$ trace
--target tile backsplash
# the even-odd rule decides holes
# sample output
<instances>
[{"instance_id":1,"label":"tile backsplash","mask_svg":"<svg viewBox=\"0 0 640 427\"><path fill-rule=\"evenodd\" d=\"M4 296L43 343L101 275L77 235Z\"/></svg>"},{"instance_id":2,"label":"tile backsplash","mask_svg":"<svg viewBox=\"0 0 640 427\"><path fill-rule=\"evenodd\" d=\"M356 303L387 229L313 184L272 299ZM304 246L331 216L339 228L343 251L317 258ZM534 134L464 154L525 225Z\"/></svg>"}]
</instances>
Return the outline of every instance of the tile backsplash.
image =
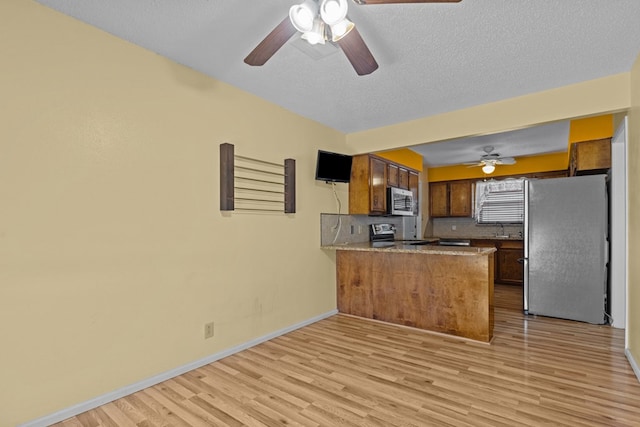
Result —
<instances>
[{"instance_id":1,"label":"tile backsplash","mask_svg":"<svg viewBox=\"0 0 640 427\"><path fill-rule=\"evenodd\" d=\"M431 220L432 226L432 235L436 237L454 237L483 238L493 238L497 235L508 235L513 239L521 239L523 231L523 224L503 224L505 225L484 224L478 225L473 218L434 218Z\"/></svg>"},{"instance_id":2,"label":"tile backsplash","mask_svg":"<svg viewBox=\"0 0 640 427\"><path fill-rule=\"evenodd\" d=\"M414 239L418 238L416 228L416 217L386 216L350 215L342 215L325 213L321 213L321 246L336 244L369 242L369 225L377 223L389 223L395 225L396 229L396 239Z\"/></svg>"}]
</instances>

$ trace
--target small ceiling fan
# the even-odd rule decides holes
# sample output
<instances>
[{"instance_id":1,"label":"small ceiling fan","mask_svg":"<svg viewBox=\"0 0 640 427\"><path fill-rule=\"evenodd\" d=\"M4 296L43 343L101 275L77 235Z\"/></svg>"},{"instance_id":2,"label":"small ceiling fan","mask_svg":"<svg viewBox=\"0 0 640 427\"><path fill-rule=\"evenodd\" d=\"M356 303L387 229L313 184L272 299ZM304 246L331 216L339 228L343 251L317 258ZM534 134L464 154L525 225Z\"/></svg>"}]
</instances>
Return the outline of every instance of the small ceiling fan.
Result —
<instances>
[{"instance_id":1,"label":"small ceiling fan","mask_svg":"<svg viewBox=\"0 0 640 427\"><path fill-rule=\"evenodd\" d=\"M464 163L470 167L474 167L481 166L484 173L489 174L493 173L496 165L512 165L516 163L516 160L512 157L502 157L497 153L493 153L494 147L492 146L485 146L482 150L486 153L481 156L479 162Z\"/></svg>"},{"instance_id":2,"label":"small ceiling fan","mask_svg":"<svg viewBox=\"0 0 640 427\"><path fill-rule=\"evenodd\" d=\"M289 15L268 34L244 60L246 64L254 66L264 65L290 38L298 32L302 33L301 37L311 44L323 44L327 41L338 45L343 51L358 75L367 75L378 69L378 64L353 23L347 18L348 8L348 0L305 0L301 3L290 7ZM376 4L418 3L456 3L462 0L352 0L357 4L361 5Z\"/></svg>"}]
</instances>

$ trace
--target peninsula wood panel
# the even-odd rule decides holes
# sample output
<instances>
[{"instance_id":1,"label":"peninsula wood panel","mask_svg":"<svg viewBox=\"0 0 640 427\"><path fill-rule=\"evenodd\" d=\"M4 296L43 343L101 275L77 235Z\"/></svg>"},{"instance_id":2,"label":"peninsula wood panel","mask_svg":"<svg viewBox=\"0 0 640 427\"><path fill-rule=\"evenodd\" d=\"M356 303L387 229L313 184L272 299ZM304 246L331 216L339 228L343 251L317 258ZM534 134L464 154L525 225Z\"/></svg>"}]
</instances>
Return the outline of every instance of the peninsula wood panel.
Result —
<instances>
[{"instance_id":1,"label":"peninsula wood panel","mask_svg":"<svg viewBox=\"0 0 640 427\"><path fill-rule=\"evenodd\" d=\"M342 282L338 279L337 286L337 304L339 312L346 313L367 318L373 318L373 296L374 270L373 265L374 259L370 257L359 258L354 256L352 251L345 253L338 251L336 262L337 276L340 277L350 278Z\"/></svg>"},{"instance_id":2,"label":"peninsula wood panel","mask_svg":"<svg viewBox=\"0 0 640 427\"><path fill-rule=\"evenodd\" d=\"M481 341L491 341L494 320L493 305L494 255L454 255L398 253L379 251L351 251L337 250L338 310L343 313L460 336ZM369 280L369 284L363 282Z\"/></svg>"}]
</instances>

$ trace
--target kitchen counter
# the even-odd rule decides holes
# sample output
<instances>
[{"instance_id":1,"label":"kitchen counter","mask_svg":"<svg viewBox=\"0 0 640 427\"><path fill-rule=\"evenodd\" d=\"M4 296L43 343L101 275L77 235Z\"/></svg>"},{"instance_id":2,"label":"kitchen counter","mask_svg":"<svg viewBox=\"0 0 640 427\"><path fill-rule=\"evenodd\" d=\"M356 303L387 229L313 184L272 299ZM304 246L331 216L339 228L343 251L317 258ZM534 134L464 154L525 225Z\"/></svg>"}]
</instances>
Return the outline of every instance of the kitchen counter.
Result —
<instances>
[{"instance_id":1,"label":"kitchen counter","mask_svg":"<svg viewBox=\"0 0 640 427\"><path fill-rule=\"evenodd\" d=\"M413 253L468 256L473 255L486 255L496 251L496 248L480 247L462 247L430 245L421 245L409 244L405 242L389 242L394 246L379 246L379 244L368 242L363 243L352 243L321 246L325 249L355 251L381 252L394 253Z\"/></svg>"},{"instance_id":2,"label":"kitchen counter","mask_svg":"<svg viewBox=\"0 0 640 427\"><path fill-rule=\"evenodd\" d=\"M389 242L394 246L383 247L368 242L323 246L323 249L336 250L337 294L338 311L343 313L457 336L489 343L493 335L494 314L493 297L494 269L494 247L457 247L430 245L410 245L405 242Z\"/></svg>"}]
</instances>

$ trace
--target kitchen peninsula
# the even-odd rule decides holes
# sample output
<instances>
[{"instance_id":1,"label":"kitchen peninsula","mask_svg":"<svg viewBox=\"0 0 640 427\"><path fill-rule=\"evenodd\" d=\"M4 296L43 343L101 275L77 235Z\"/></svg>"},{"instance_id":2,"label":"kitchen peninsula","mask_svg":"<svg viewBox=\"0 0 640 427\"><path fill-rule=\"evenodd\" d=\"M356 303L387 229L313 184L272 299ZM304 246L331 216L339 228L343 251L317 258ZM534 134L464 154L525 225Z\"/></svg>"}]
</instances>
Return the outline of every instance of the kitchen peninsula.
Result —
<instances>
[{"instance_id":1,"label":"kitchen peninsula","mask_svg":"<svg viewBox=\"0 0 640 427\"><path fill-rule=\"evenodd\" d=\"M482 247L448 247L395 243L389 246L379 247L373 242L323 246L323 249L336 249L337 291L338 312L467 338L488 343L493 336L494 310L493 302L494 248Z\"/></svg>"}]
</instances>

